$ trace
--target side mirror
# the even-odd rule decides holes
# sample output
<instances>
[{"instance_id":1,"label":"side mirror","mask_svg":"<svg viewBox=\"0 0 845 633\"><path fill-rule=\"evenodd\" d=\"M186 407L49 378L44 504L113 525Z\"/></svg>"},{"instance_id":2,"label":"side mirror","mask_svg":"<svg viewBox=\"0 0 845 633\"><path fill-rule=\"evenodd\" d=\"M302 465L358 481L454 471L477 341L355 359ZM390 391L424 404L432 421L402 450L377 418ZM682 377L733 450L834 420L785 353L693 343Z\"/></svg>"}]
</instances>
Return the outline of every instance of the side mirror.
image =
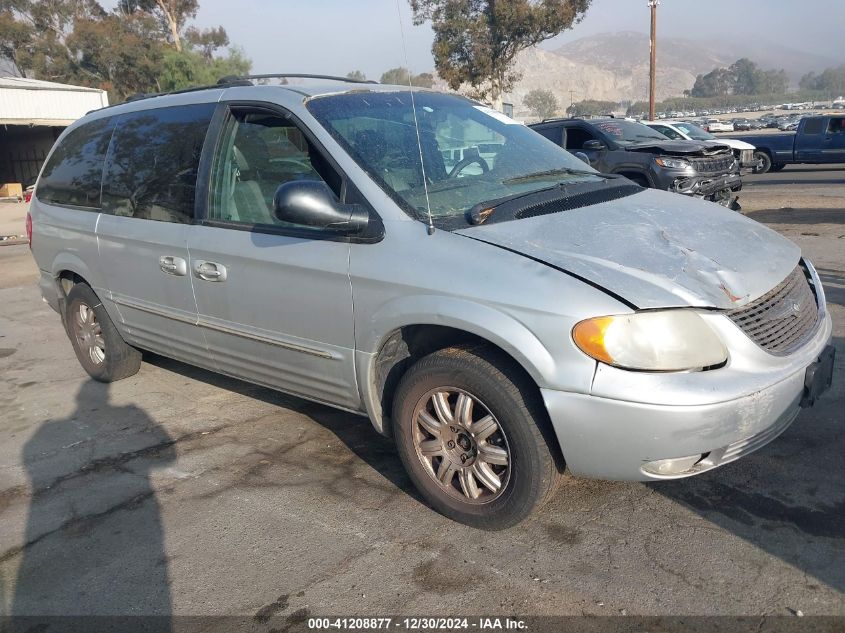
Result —
<instances>
[{"instance_id":1,"label":"side mirror","mask_svg":"<svg viewBox=\"0 0 845 633\"><path fill-rule=\"evenodd\" d=\"M587 164L590 165L589 157L584 153L580 151L574 152L574 156L582 161Z\"/></svg>"},{"instance_id":2,"label":"side mirror","mask_svg":"<svg viewBox=\"0 0 845 633\"><path fill-rule=\"evenodd\" d=\"M585 141L582 145L582 149L586 150L590 150L599 151L606 149L606 145L602 141L593 139Z\"/></svg>"},{"instance_id":3,"label":"side mirror","mask_svg":"<svg viewBox=\"0 0 845 633\"><path fill-rule=\"evenodd\" d=\"M278 187L275 193L273 211L276 218L282 222L322 229L345 235L354 235L362 233L369 224L369 213L360 205L340 203L334 194L323 181L311 180L298 180L285 183Z\"/></svg>"}]
</instances>

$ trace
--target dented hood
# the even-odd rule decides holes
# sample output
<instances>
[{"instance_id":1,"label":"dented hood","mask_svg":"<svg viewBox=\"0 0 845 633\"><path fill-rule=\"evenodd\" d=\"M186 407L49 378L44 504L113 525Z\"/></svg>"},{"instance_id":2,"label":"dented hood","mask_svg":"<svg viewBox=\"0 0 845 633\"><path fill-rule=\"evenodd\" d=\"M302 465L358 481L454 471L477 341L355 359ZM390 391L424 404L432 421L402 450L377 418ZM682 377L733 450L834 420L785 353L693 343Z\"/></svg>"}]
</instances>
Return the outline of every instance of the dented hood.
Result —
<instances>
[{"instance_id":1,"label":"dented hood","mask_svg":"<svg viewBox=\"0 0 845 633\"><path fill-rule=\"evenodd\" d=\"M710 156L721 153L731 151L727 145L709 141L669 140L665 141L647 142L627 145L623 148L627 151L641 152L667 155L690 156Z\"/></svg>"},{"instance_id":2,"label":"dented hood","mask_svg":"<svg viewBox=\"0 0 845 633\"><path fill-rule=\"evenodd\" d=\"M795 244L759 223L718 205L676 194L648 189L621 199L558 213L461 229L457 233L520 253L582 277L623 298L639 308L679 307L687 306L729 309L741 306L761 296L785 279L798 263L801 253Z\"/></svg>"}]
</instances>

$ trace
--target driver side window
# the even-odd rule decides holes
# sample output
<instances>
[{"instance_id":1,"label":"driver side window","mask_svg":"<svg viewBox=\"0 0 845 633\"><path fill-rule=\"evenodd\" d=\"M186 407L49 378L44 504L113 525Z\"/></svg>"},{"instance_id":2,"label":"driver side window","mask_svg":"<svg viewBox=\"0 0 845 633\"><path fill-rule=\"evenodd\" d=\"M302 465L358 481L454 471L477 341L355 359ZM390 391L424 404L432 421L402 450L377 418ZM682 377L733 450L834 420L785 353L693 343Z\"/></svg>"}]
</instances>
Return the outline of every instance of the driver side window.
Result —
<instances>
[{"instance_id":1,"label":"driver side window","mask_svg":"<svg viewBox=\"0 0 845 633\"><path fill-rule=\"evenodd\" d=\"M207 219L246 225L294 226L276 219L273 213L273 201L276 190L280 185L297 180L324 181L339 198L341 191L341 178L316 149L298 127L287 118L272 112L254 109L233 109L225 124L212 169L212 186Z\"/></svg>"},{"instance_id":2,"label":"driver side window","mask_svg":"<svg viewBox=\"0 0 845 633\"><path fill-rule=\"evenodd\" d=\"M566 139L566 150L582 150L585 142L591 140L596 140L596 137L585 129L577 127L567 128Z\"/></svg>"}]
</instances>

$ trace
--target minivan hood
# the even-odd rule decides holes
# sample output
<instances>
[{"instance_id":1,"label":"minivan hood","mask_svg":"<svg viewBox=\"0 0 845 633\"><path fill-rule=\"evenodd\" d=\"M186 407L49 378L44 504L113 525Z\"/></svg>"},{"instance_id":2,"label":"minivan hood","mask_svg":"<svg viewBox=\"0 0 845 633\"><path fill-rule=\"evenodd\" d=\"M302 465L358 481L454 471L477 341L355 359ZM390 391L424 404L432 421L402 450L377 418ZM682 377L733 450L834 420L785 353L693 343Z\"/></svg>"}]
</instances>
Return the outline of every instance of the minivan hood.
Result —
<instances>
[{"instance_id":1,"label":"minivan hood","mask_svg":"<svg viewBox=\"0 0 845 633\"><path fill-rule=\"evenodd\" d=\"M495 223L458 230L459 234L511 250L581 277L621 297L638 308L683 307L689 306L728 309L739 307L760 297L788 276L800 259L800 249L790 241L759 223L716 204L672 193L648 189L626 197L595 205L529 218Z\"/></svg>"}]
</instances>

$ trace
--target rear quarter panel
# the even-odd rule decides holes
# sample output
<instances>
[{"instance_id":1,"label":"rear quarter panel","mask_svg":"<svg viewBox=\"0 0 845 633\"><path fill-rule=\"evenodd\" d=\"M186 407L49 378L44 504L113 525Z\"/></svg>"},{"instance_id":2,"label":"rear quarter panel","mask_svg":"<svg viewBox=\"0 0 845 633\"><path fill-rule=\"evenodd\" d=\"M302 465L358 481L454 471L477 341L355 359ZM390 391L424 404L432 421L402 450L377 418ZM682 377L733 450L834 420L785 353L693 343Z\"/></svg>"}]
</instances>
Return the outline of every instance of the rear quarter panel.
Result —
<instances>
[{"instance_id":1,"label":"rear quarter panel","mask_svg":"<svg viewBox=\"0 0 845 633\"><path fill-rule=\"evenodd\" d=\"M98 266L98 248L96 234L96 228L99 215L98 210L86 210L60 207L43 203L34 197L31 203L30 211L33 227L32 254L42 274L47 272L55 278L65 271L74 273L86 280L100 297L106 290L105 281Z\"/></svg>"}]
</instances>

